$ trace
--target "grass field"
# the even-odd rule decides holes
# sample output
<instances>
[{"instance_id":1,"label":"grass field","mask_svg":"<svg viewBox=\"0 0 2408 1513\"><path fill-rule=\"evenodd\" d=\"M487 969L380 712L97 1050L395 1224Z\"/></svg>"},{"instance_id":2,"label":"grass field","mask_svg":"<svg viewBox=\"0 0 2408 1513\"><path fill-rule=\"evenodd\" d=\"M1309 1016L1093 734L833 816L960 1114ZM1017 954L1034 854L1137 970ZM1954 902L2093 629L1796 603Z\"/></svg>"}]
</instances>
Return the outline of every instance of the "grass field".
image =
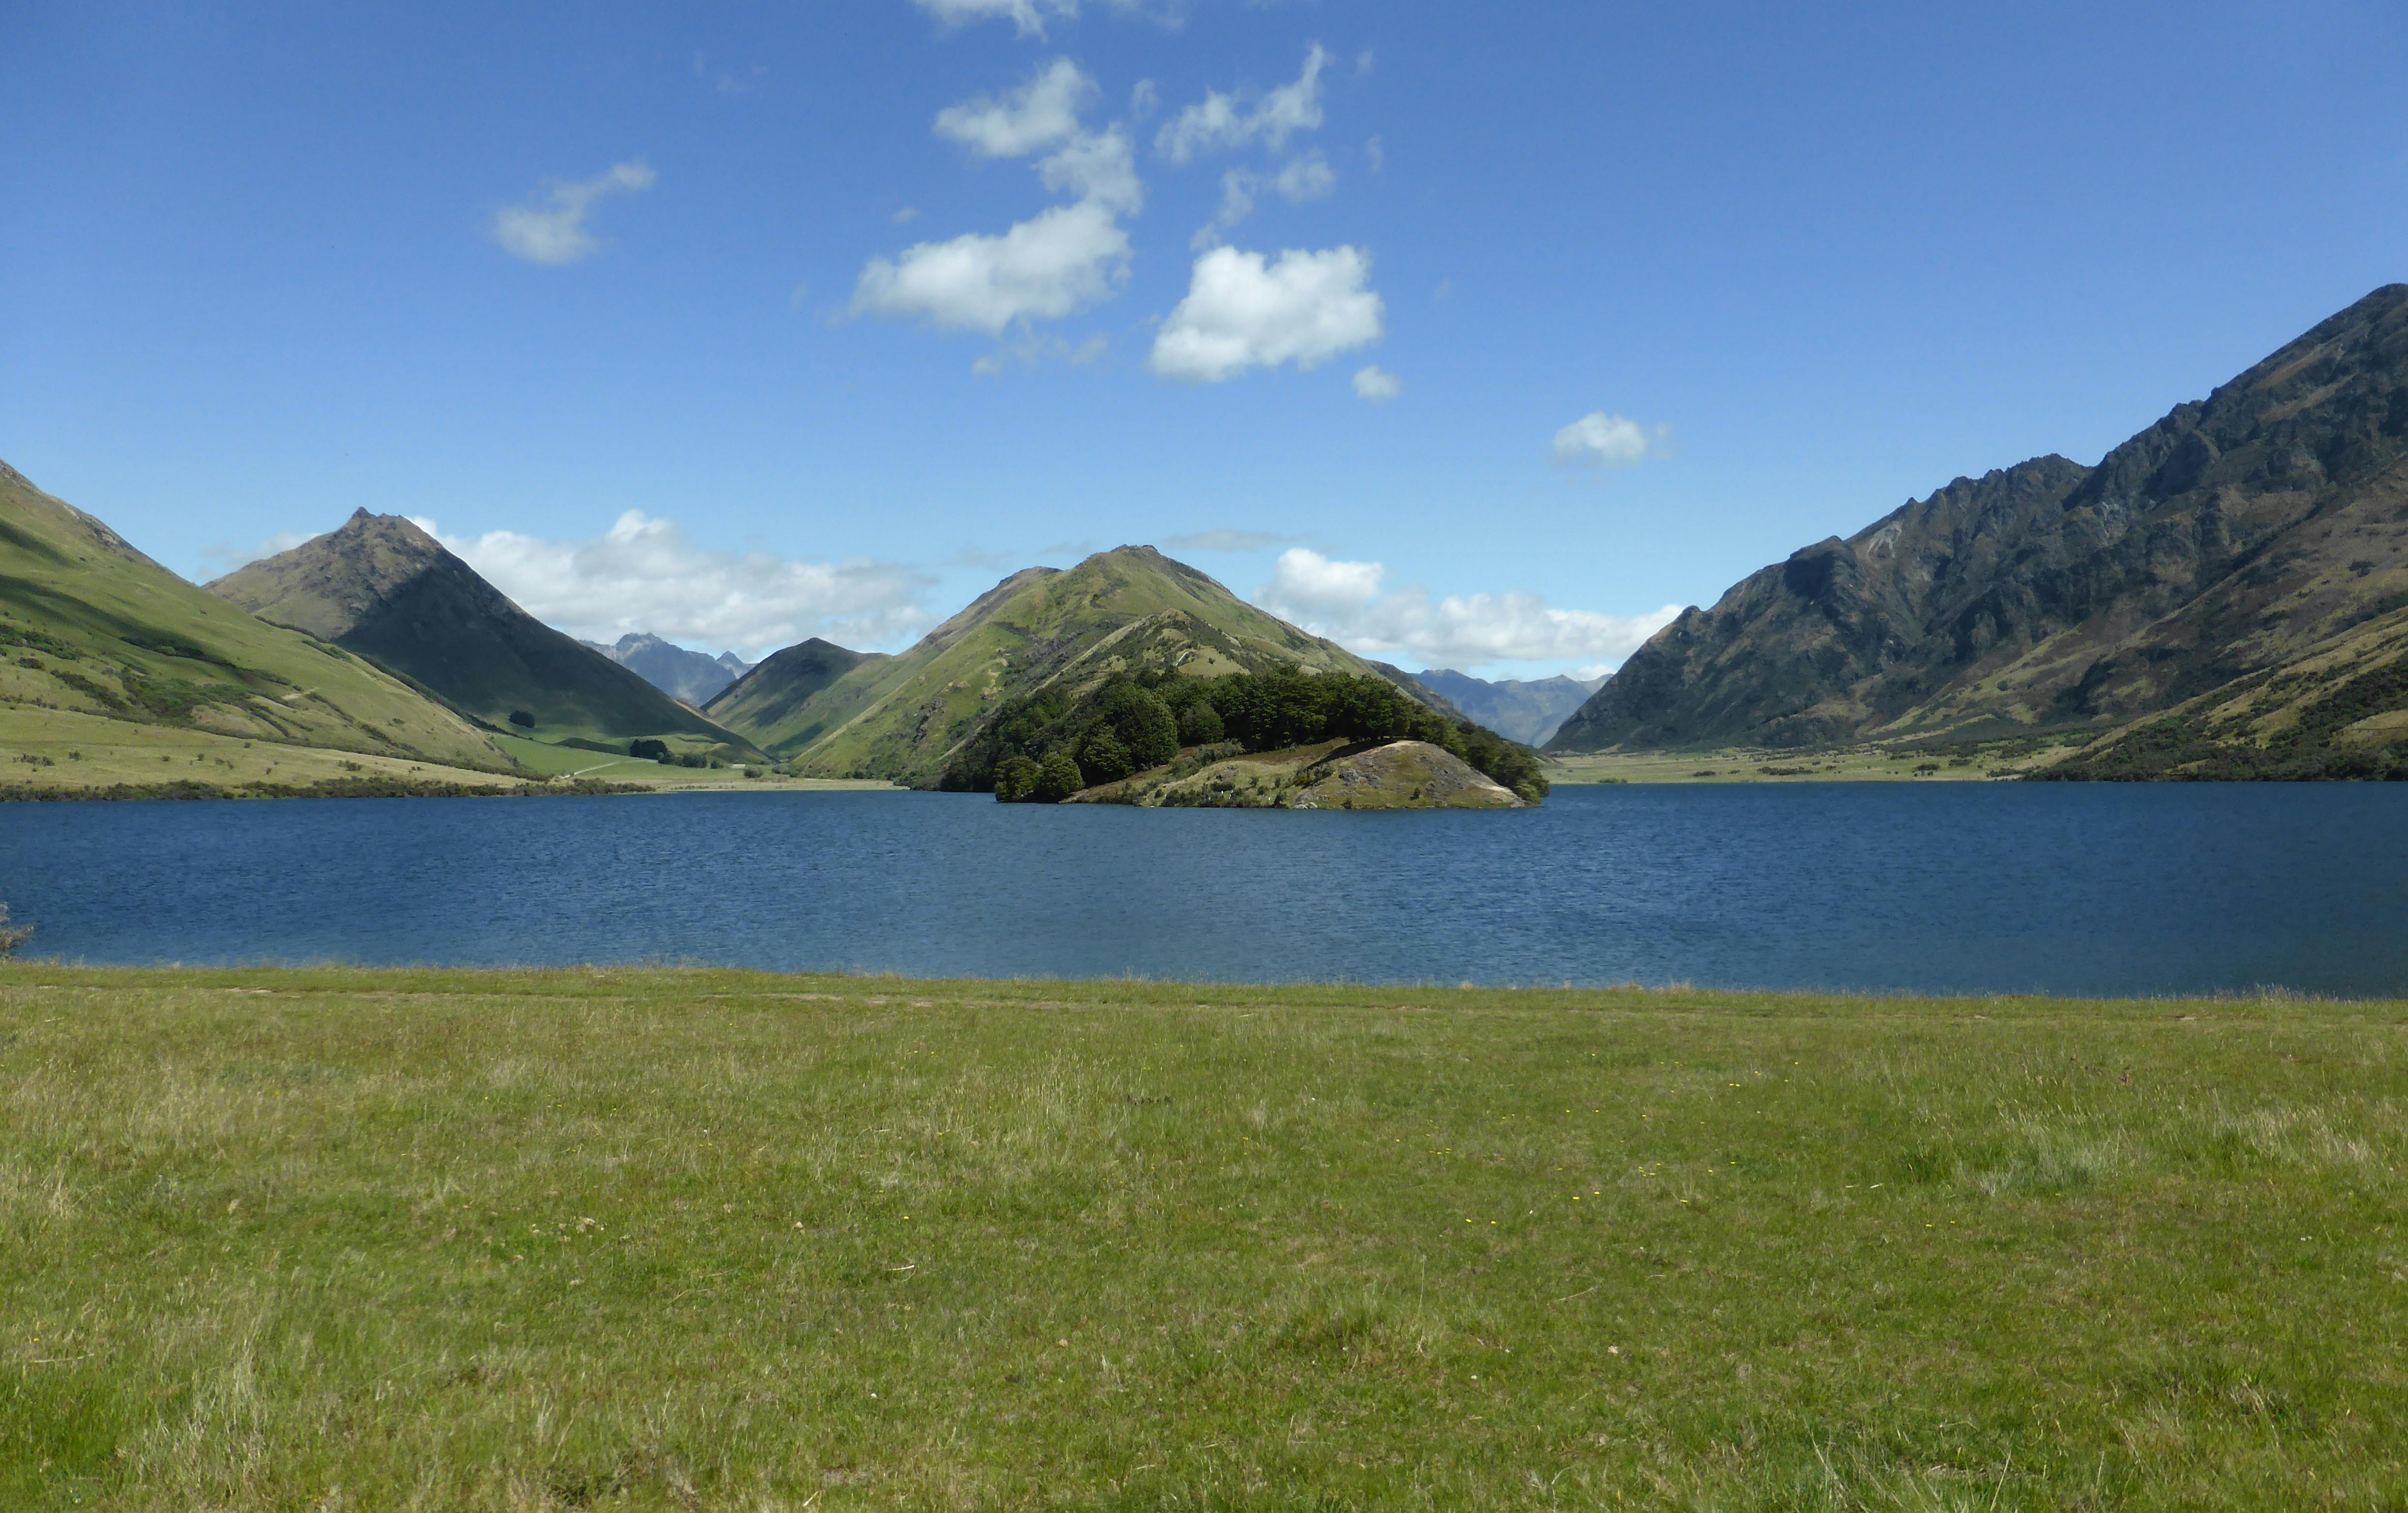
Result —
<instances>
[{"instance_id":1,"label":"grass field","mask_svg":"<svg viewBox=\"0 0 2408 1513\"><path fill-rule=\"evenodd\" d=\"M0 1505L11 1508L1429 1509L2392 1507L2408 1506L2408 1005L2274 1001L2099 1003L1740 996L1690 992L1498 992L786 978L718 972L109 971L0 966Z\"/></svg>"},{"instance_id":2,"label":"grass field","mask_svg":"<svg viewBox=\"0 0 2408 1513\"><path fill-rule=\"evenodd\" d=\"M1956 781L2010 778L2064 760L2075 749L2069 745L2025 749L2025 743L1993 743L1935 752L1901 746L1870 746L1805 752L1731 749L1704 752L1624 752L1548 755L1544 773L1553 783L1600 783Z\"/></svg>"},{"instance_id":3,"label":"grass field","mask_svg":"<svg viewBox=\"0 0 2408 1513\"><path fill-rule=\"evenodd\" d=\"M509 736L494 736L494 745L522 764L517 776L363 752L251 739L196 728L141 723L91 713L22 706L0 707L0 797L35 792L73 794L85 790L197 783L232 791L255 782L298 787L362 779L386 779L404 784L453 784L510 789L529 779L577 778L668 790L886 788L883 782L787 778L748 778L742 767L687 768Z\"/></svg>"}]
</instances>

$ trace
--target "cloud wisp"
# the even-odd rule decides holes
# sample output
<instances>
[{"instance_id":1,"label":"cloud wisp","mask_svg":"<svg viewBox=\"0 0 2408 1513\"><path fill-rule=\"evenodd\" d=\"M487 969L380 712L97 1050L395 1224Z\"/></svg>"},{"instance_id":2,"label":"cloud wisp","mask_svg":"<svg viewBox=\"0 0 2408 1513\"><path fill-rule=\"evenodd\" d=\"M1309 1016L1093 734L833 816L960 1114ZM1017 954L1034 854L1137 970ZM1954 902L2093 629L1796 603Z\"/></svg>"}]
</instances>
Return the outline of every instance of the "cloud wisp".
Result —
<instances>
[{"instance_id":1,"label":"cloud wisp","mask_svg":"<svg viewBox=\"0 0 2408 1513\"><path fill-rule=\"evenodd\" d=\"M1283 150L1290 135L1319 128L1324 119L1322 74L1330 58L1320 44L1312 44L1298 79L1256 95L1208 90L1204 99L1184 108L1158 131L1155 140L1156 152L1174 163L1183 164L1210 151L1227 150L1260 142L1275 152Z\"/></svg>"},{"instance_id":2,"label":"cloud wisp","mask_svg":"<svg viewBox=\"0 0 2408 1513\"><path fill-rule=\"evenodd\" d=\"M493 235L506 251L523 260L548 265L563 265L580 261L600 250L601 242L587 229L586 221L597 201L612 193L647 191L657 181L655 172L640 159L618 164L591 180L553 182L538 202L506 207L496 212L492 224Z\"/></svg>"},{"instance_id":3,"label":"cloud wisp","mask_svg":"<svg viewBox=\"0 0 2408 1513\"><path fill-rule=\"evenodd\" d=\"M933 619L918 602L930 580L898 564L862 560L830 563L798 561L765 551L716 551L698 548L677 524L630 509L598 539L558 542L506 530L470 537L444 536L431 519L415 521L533 616L569 634L607 643L634 631L748 654L775 649L818 635L855 648L896 644L924 631Z\"/></svg>"},{"instance_id":4,"label":"cloud wisp","mask_svg":"<svg viewBox=\"0 0 2408 1513\"><path fill-rule=\"evenodd\" d=\"M983 159L1037 157L1039 178L1048 189L1071 198L998 234L977 233L913 245L893 257L871 257L858 278L852 313L922 320L939 330L970 330L999 336L1010 328L1066 317L1113 297L1126 279L1131 243L1121 220L1142 209L1143 193L1129 136L1121 124L1091 132L1080 118L1099 93L1094 81L1068 59L1057 59L1006 96L981 96L939 112L934 130Z\"/></svg>"},{"instance_id":5,"label":"cloud wisp","mask_svg":"<svg viewBox=\"0 0 2408 1513\"><path fill-rule=\"evenodd\" d=\"M1370 256L1349 245L1323 251L1287 250L1272 262L1260 253L1222 247L1207 251L1195 261L1190 290L1158 332L1148 364L1161 377L1193 382L1223 382L1254 368L1291 364L1307 370L1342 352L1376 341L1383 335L1385 307L1381 296L1369 288Z\"/></svg>"},{"instance_id":6,"label":"cloud wisp","mask_svg":"<svg viewBox=\"0 0 2408 1513\"><path fill-rule=\"evenodd\" d=\"M1620 662L1680 612L1674 605L1642 616L1616 616L1552 607L1538 594L1516 592L1436 597L1419 584L1388 590L1384 564L1336 560L1298 546L1281 553L1270 580L1254 597L1259 607L1360 653L1390 659L1419 659L1422 665L1468 667L1510 661L1570 661L1616 667Z\"/></svg>"},{"instance_id":7,"label":"cloud wisp","mask_svg":"<svg viewBox=\"0 0 2408 1513\"><path fill-rule=\"evenodd\" d=\"M1558 464L1607 468L1626 467L1667 452L1670 428L1660 424L1650 429L1628 418L1600 410L1584 416L1560 429L1554 437L1552 452Z\"/></svg>"},{"instance_id":8,"label":"cloud wisp","mask_svg":"<svg viewBox=\"0 0 2408 1513\"><path fill-rule=\"evenodd\" d=\"M1353 378L1354 390L1357 396L1369 401L1382 402L1398 398L1402 393L1401 379L1374 364L1357 370Z\"/></svg>"},{"instance_id":9,"label":"cloud wisp","mask_svg":"<svg viewBox=\"0 0 2408 1513\"><path fill-rule=\"evenodd\" d=\"M1231 528L1215 528L1168 537L1164 543L1175 550L1234 553L1252 552L1294 543L1298 537L1283 534Z\"/></svg>"}]
</instances>

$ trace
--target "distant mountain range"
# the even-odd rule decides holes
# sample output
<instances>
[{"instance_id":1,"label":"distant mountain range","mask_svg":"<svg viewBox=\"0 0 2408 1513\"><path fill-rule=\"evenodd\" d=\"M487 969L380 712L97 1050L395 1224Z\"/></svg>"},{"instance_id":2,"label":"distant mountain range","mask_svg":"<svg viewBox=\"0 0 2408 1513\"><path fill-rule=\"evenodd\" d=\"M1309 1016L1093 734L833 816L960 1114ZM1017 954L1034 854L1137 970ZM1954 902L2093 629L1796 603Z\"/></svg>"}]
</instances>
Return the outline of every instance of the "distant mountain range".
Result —
<instances>
[{"instance_id":1,"label":"distant mountain range","mask_svg":"<svg viewBox=\"0 0 2408 1513\"><path fill-rule=\"evenodd\" d=\"M208 592L272 624L286 626L372 660L497 732L624 752L630 737L696 737L750 752L748 744L666 695L630 669L528 615L410 521L361 510L340 528L279 555L253 563L208 585Z\"/></svg>"},{"instance_id":2,"label":"distant mountain range","mask_svg":"<svg viewBox=\"0 0 2408 1513\"><path fill-rule=\"evenodd\" d=\"M1197 677L1291 666L1382 678L1443 712L1443 703L1413 680L1299 630L1241 600L1209 576L1140 545L1092 555L1072 569L1029 568L1007 578L909 650L895 656L857 653L814 639L768 658L705 706L707 715L805 773L931 785L999 706L1043 688L1082 694L1116 672L1176 669Z\"/></svg>"},{"instance_id":3,"label":"distant mountain range","mask_svg":"<svg viewBox=\"0 0 2408 1513\"><path fill-rule=\"evenodd\" d=\"M2408 285L2389 285L2333 317L2200 401L2185 403L2090 468L2055 455L1953 483L1848 536L1813 544L1735 585L1710 611L1692 607L1641 648L1551 738L1549 750L1824 747L1870 739L1963 741L2039 734L2091 738L2063 776L2342 776L2408 767Z\"/></svg>"},{"instance_id":4,"label":"distant mountain range","mask_svg":"<svg viewBox=\"0 0 2408 1513\"><path fill-rule=\"evenodd\" d=\"M724 650L716 658L679 646L651 634L627 634L611 646L585 640L580 643L624 665L674 699L697 709L754 665Z\"/></svg>"},{"instance_id":5,"label":"distant mountain range","mask_svg":"<svg viewBox=\"0 0 2408 1513\"><path fill-rule=\"evenodd\" d=\"M1604 677L1584 681L1559 675L1541 680L1484 680L1454 670L1426 670L1414 676L1418 682L1448 700L1467 716L1505 736L1530 746L1543 746L1564 721L1604 684Z\"/></svg>"}]
</instances>

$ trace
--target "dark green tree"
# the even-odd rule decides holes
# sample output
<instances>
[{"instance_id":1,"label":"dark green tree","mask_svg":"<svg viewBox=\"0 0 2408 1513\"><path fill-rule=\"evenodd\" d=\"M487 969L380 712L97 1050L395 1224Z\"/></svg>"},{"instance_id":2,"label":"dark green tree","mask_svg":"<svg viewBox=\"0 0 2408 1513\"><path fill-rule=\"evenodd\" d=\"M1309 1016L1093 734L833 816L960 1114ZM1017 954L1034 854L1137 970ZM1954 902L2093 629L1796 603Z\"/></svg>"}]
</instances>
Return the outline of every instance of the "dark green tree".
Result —
<instances>
[{"instance_id":1,"label":"dark green tree","mask_svg":"<svg viewBox=\"0 0 2408 1513\"><path fill-rule=\"evenodd\" d=\"M1115 734L1111 725L1097 725L1082 742L1077 763L1089 786L1116 781L1128 777L1138 769L1129 749Z\"/></svg>"},{"instance_id":2,"label":"dark green tree","mask_svg":"<svg viewBox=\"0 0 2408 1513\"><path fill-rule=\"evenodd\" d=\"M1187 746L1201 746L1218 742L1226 738L1226 730L1220 714L1208 698L1190 701L1183 713L1180 716L1179 735L1182 744Z\"/></svg>"}]
</instances>

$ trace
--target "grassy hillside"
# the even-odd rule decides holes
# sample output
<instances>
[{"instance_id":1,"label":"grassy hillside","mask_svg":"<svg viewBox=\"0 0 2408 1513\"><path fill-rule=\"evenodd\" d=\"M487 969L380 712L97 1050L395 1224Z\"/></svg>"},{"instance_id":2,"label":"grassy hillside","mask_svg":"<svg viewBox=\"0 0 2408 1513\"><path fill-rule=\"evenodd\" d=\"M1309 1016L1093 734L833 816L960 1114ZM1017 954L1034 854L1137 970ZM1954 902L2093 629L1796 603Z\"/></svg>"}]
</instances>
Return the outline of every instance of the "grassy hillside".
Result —
<instances>
[{"instance_id":1,"label":"grassy hillside","mask_svg":"<svg viewBox=\"0 0 2408 1513\"><path fill-rule=\"evenodd\" d=\"M507 770L509 761L471 723L355 655L260 621L184 580L136 550L98 521L43 492L15 470L0 463L0 752L12 759L64 730L92 761L135 761L221 738L236 743L355 753L390 763ZM312 770L328 763L296 754L281 760Z\"/></svg>"},{"instance_id":2,"label":"grassy hillside","mask_svg":"<svg viewBox=\"0 0 2408 1513\"><path fill-rule=\"evenodd\" d=\"M770 720L767 708L741 706L742 683L712 705L740 734L809 771L929 784L997 706L1049 687L1082 692L1116 672L1175 668L1198 678L1283 665L1378 677L1375 666L1248 605L1211 578L1147 547L1125 547L1090 557L1072 570L1029 569L1006 579L901 656L864 662Z\"/></svg>"},{"instance_id":3,"label":"grassy hillside","mask_svg":"<svg viewBox=\"0 0 2408 1513\"><path fill-rule=\"evenodd\" d=\"M624 751L630 738L668 738L689 746L723 745L750 753L749 745L660 691L636 672L531 617L409 521L359 511L340 528L278 556L251 564L208 585L210 592L272 623L288 626L376 662L484 723L556 744L590 741Z\"/></svg>"},{"instance_id":4,"label":"grassy hillside","mask_svg":"<svg viewBox=\"0 0 2408 1513\"><path fill-rule=\"evenodd\" d=\"M0 966L0 1500L12 1508L968 1509L2103 1509L2393 1507L2408 1489L2408 1078L2396 1004L1856 999L1652 992L949 983L689 972L107 972Z\"/></svg>"},{"instance_id":5,"label":"grassy hillside","mask_svg":"<svg viewBox=\"0 0 2408 1513\"><path fill-rule=\"evenodd\" d=\"M2065 779L2310 780L2338 778L2408 780L2408 608L2400 608L2344 632L2272 669L2248 675L2159 717L2135 722L2047 770L2045 777Z\"/></svg>"}]
</instances>

